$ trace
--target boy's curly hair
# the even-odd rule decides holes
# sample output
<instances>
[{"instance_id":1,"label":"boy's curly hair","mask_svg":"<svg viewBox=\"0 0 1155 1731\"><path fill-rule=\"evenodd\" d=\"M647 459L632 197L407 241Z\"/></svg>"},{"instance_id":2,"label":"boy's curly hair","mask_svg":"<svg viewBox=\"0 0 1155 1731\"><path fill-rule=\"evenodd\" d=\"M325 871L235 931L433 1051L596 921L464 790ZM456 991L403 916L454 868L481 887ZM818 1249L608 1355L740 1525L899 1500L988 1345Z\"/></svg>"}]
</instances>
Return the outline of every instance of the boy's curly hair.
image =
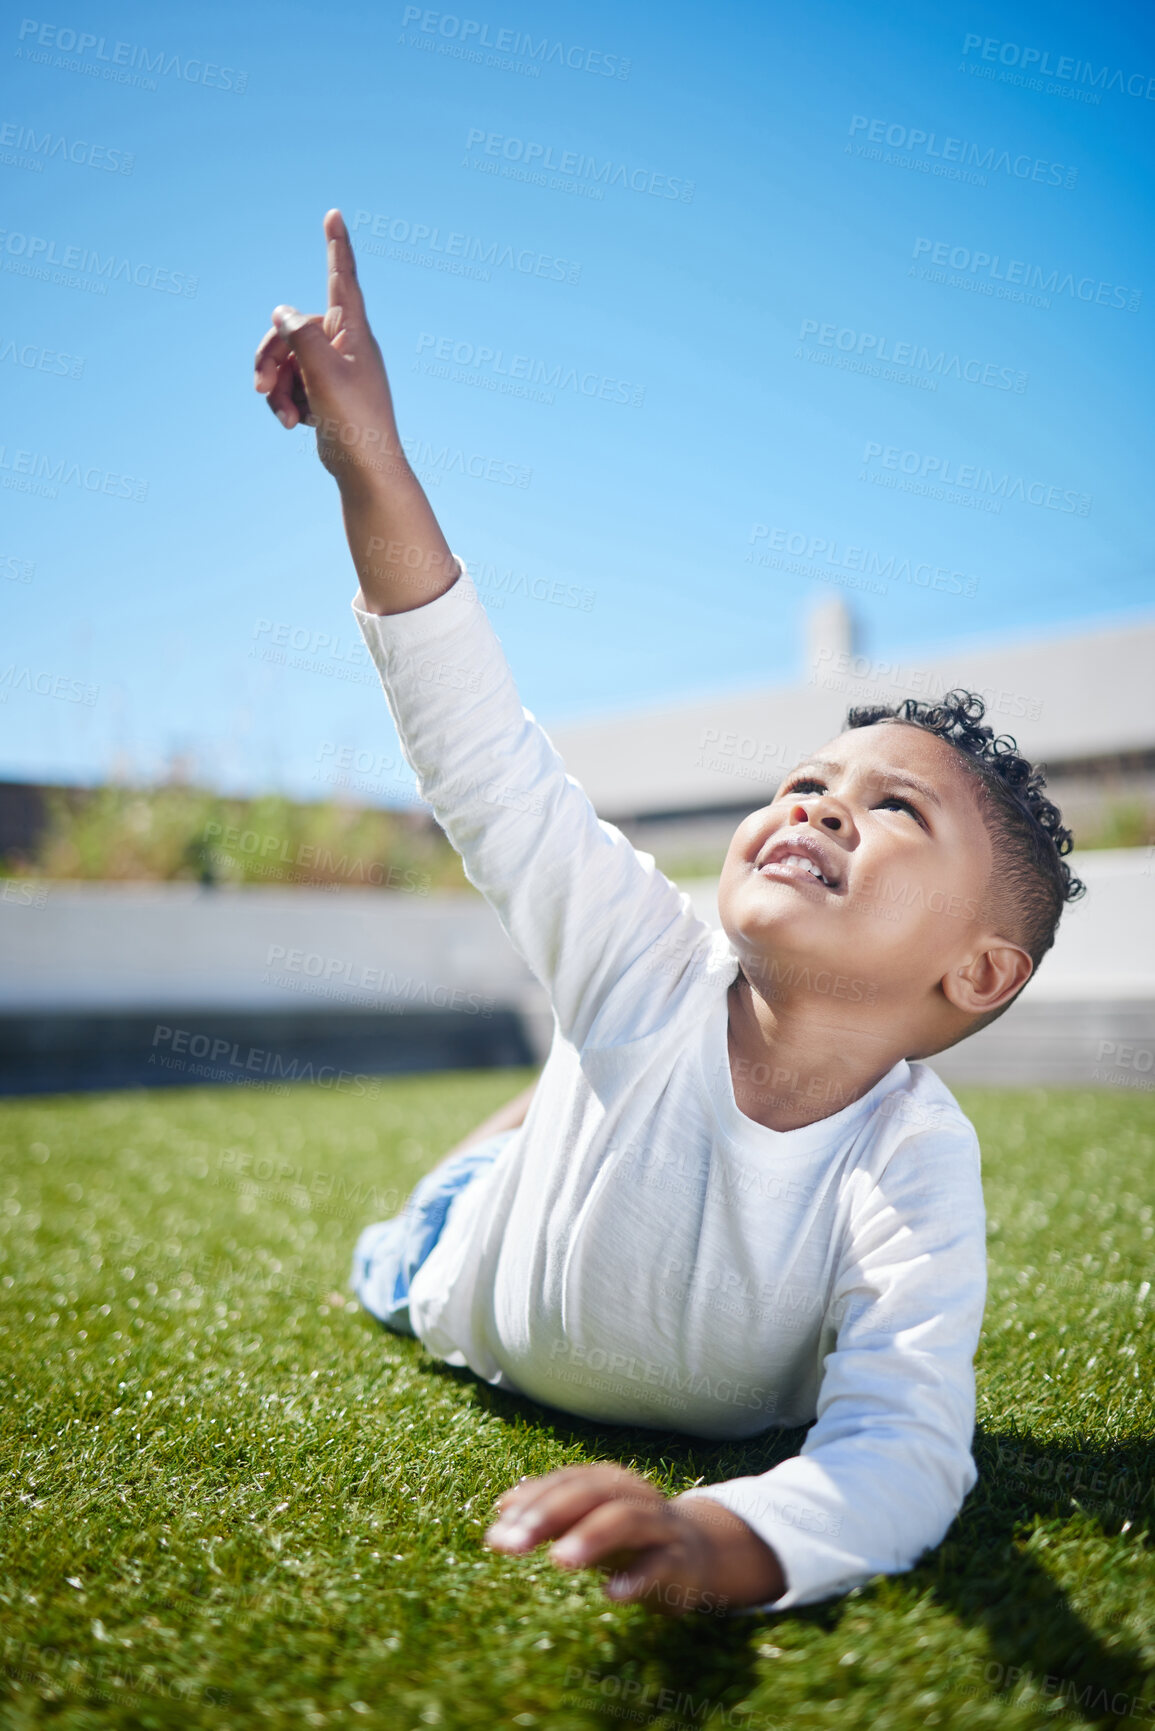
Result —
<instances>
[{"instance_id":1,"label":"boy's curly hair","mask_svg":"<svg viewBox=\"0 0 1155 1731\"><path fill-rule=\"evenodd\" d=\"M998 910L1014 927L1005 933L1028 951L1035 969L1052 945L1063 906L1085 894L1085 886L1071 871L1064 858L1073 848L1073 838L1055 804L1047 797L1044 769L1020 755L1016 740L1007 735L996 736L992 727L984 724L985 705L981 695L957 688L933 703L909 698L894 706L876 704L851 707L845 724L850 730L886 722L908 723L930 731L954 746L977 783L994 852Z\"/></svg>"}]
</instances>

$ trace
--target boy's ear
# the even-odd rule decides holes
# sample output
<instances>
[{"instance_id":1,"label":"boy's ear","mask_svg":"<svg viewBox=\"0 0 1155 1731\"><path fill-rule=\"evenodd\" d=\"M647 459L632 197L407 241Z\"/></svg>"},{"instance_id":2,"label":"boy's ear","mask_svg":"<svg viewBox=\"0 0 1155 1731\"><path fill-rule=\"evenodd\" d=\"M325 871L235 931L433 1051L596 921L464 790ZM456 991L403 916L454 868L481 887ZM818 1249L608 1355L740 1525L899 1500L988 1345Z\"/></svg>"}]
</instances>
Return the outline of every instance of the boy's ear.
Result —
<instances>
[{"instance_id":1,"label":"boy's ear","mask_svg":"<svg viewBox=\"0 0 1155 1731\"><path fill-rule=\"evenodd\" d=\"M997 939L991 946L975 954L967 963L950 971L941 982L944 994L953 1006L969 1016L987 1015L1001 1008L1025 985L1033 970L1032 958L1022 947Z\"/></svg>"}]
</instances>

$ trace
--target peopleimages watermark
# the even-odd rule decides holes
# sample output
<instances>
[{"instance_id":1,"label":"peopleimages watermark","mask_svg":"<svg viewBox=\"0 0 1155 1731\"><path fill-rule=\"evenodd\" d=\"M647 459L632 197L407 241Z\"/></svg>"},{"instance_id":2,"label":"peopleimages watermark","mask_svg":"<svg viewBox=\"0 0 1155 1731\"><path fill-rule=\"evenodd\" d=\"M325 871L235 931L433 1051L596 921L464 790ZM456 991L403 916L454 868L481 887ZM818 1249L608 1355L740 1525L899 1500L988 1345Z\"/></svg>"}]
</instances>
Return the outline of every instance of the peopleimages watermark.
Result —
<instances>
[{"instance_id":1,"label":"peopleimages watermark","mask_svg":"<svg viewBox=\"0 0 1155 1731\"><path fill-rule=\"evenodd\" d=\"M38 880L25 880L13 878L0 878L0 902L40 908L47 905L48 897L47 885Z\"/></svg>"},{"instance_id":2,"label":"peopleimages watermark","mask_svg":"<svg viewBox=\"0 0 1155 1731\"><path fill-rule=\"evenodd\" d=\"M209 821L200 834L207 862L227 870L240 864L252 875L273 877L283 881L312 883L321 876L340 883L368 885L427 896L431 881L427 873L387 862L335 850L320 844L298 842L275 832L266 832Z\"/></svg>"},{"instance_id":3,"label":"peopleimages watermark","mask_svg":"<svg viewBox=\"0 0 1155 1731\"><path fill-rule=\"evenodd\" d=\"M746 554L746 562L817 576L827 581L839 581L839 573L863 577L867 582L847 586L867 588L886 595L888 582L903 582L929 591L970 597L978 593L978 577L944 566L892 553L884 555L875 550L852 544L840 545L837 539L756 523L750 531L749 542L753 547L765 541L767 549ZM783 562L779 555L784 553L799 563L797 567ZM835 574L828 577L824 566Z\"/></svg>"},{"instance_id":4,"label":"peopleimages watermark","mask_svg":"<svg viewBox=\"0 0 1155 1731\"><path fill-rule=\"evenodd\" d=\"M941 670L902 663L871 660L868 656L826 647L818 651L810 681L825 688L855 694L858 701L895 701L896 695L915 696L937 702L958 682L945 677ZM978 689L988 713L1039 720L1043 710L1042 699L1003 688L985 686Z\"/></svg>"},{"instance_id":5,"label":"peopleimages watermark","mask_svg":"<svg viewBox=\"0 0 1155 1731\"><path fill-rule=\"evenodd\" d=\"M734 731L708 726L703 728L699 738L697 755L692 761L694 767L754 782L764 788L769 785L774 767L784 772L789 766L787 749L783 743L766 741ZM673 957L675 963L681 957Z\"/></svg>"},{"instance_id":6,"label":"peopleimages watermark","mask_svg":"<svg viewBox=\"0 0 1155 1731\"><path fill-rule=\"evenodd\" d=\"M251 657L302 670L321 673L330 678L356 683L373 684L376 679L365 644L360 639L352 640L347 645L341 635L260 617L253 627L254 644L248 652ZM289 659L289 650L297 652Z\"/></svg>"},{"instance_id":7,"label":"peopleimages watermark","mask_svg":"<svg viewBox=\"0 0 1155 1731\"><path fill-rule=\"evenodd\" d=\"M508 600L520 598L535 600L572 610L590 613L596 601L596 591L582 585L499 567L486 561L466 559L465 563L475 587L488 608L503 608Z\"/></svg>"},{"instance_id":8,"label":"peopleimages watermark","mask_svg":"<svg viewBox=\"0 0 1155 1731\"><path fill-rule=\"evenodd\" d=\"M219 1152L217 1170L210 1175L213 1185L262 1202L283 1202L314 1214L348 1220L371 1212L388 1218L404 1211L408 1194L397 1188L381 1190L374 1185L354 1181L343 1173L304 1168L278 1156L263 1155L244 1148L228 1147ZM343 1071L323 1077L322 1072L332 1072L333 1066L321 1066L315 1076L309 1062L294 1080L312 1082L315 1086L376 1097L381 1089L378 1079ZM319 1297L316 1287L286 1279L284 1290L295 1288L307 1297ZM331 1294L326 1303L344 1306L342 1295ZM287 1096L288 1086L278 1085L269 1091ZM296 1060L286 1066L286 1072L295 1068Z\"/></svg>"},{"instance_id":9,"label":"peopleimages watermark","mask_svg":"<svg viewBox=\"0 0 1155 1731\"><path fill-rule=\"evenodd\" d=\"M1056 1490L1087 1503L1096 1503L1107 1512L1126 1514L1151 1498L1155 1482L1131 1468L1110 1469L1099 1464L1098 1457L1075 1448L1057 1456L1053 1450L1030 1452L1030 1448L997 1439L997 1471L1000 1476L1006 1473L1038 1483L1054 1484Z\"/></svg>"},{"instance_id":10,"label":"peopleimages watermark","mask_svg":"<svg viewBox=\"0 0 1155 1731\"><path fill-rule=\"evenodd\" d=\"M1108 1082L1114 1085L1147 1092L1155 1090L1155 1079L1151 1074L1155 1060L1155 1048L1105 1039L1098 1042L1097 1062L1091 1073L1091 1080Z\"/></svg>"},{"instance_id":11,"label":"peopleimages watermark","mask_svg":"<svg viewBox=\"0 0 1155 1731\"><path fill-rule=\"evenodd\" d=\"M811 969L808 964L784 963L774 956L744 965L744 970L764 998L771 1002L779 1001L789 992L811 992L820 996L856 1003L875 1004L879 988L876 981L845 975L826 968ZM792 1086L796 1087L799 1072L781 1071L780 1080L793 1076Z\"/></svg>"},{"instance_id":12,"label":"peopleimages watermark","mask_svg":"<svg viewBox=\"0 0 1155 1731\"><path fill-rule=\"evenodd\" d=\"M924 344L908 340L896 341L886 336L807 318L802 321L799 331L799 342L812 338L827 349L871 363L860 369L888 379L900 377L898 371L883 371L883 364L889 363L891 369L907 369L924 375L927 387L937 389L937 380L951 378L978 386L1024 394L1030 375L1019 369L950 352L944 349L934 350Z\"/></svg>"},{"instance_id":13,"label":"peopleimages watermark","mask_svg":"<svg viewBox=\"0 0 1155 1731\"><path fill-rule=\"evenodd\" d=\"M149 90L157 90L156 77L174 77L179 81L241 95L246 88L248 73L218 63L162 49L150 50L140 44L117 40L108 51L109 38L73 28L24 18L19 25L16 58L35 64L47 65Z\"/></svg>"},{"instance_id":14,"label":"peopleimages watermark","mask_svg":"<svg viewBox=\"0 0 1155 1731\"><path fill-rule=\"evenodd\" d=\"M94 707L99 697L100 687L64 674L41 670L34 671L28 666L18 667L13 661L0 672L0 703L7 703L9 696L18 691L62 701L76 703L86 707Z\"/></svg>"},{"instance_id":15,"label":"peopleimages watermark","mask_svg":"<svg viewBox=\"0 0 1155 1731\"><path fill-rule=\"evenodd\" d=\"M269 945L263 983L367 1007L373 1004L386 1011L399 1011L409 1003L489 1018L495 1006L494 997L410 975L398 976L392 970L278 944ZM282 972L271 972L275 964Z\"/></svg>"},{"instance_id":16,"label":"peopleimages watermark","mask_svg":"<svg viewBox=\"0 0 1155 1731\"><path fill-rule=\"evenodd\" d=\"M578 1665L566 1666L561 1705L648 1725L655 1722L658 1715L674 1715L662 1721L677 1731L683 1726L703 1726L712 1731L735 1727L743 1731L765 1731L759 1721L751 1717L751 1709L743 1704L728 1706L707 1696L700 1696L668 1686L654 1685L635 1675L593 1671ZM724 1611L730 1600L700 1589L688 1589L671 1582L666 1589L655 1583L644 1594L648 1602L655 1596L687 1610ZM667 1589L673 1589L674 1599L666 1600Z\"/></svg>"},{"instance_id":17,"label":"peopleimages watermark","mask_svg":"<svg viewBox=\"0 0 1155 1731\"><path fill-rule=\"evenodd\" d=\"M968 1685L957 1689L957 1696L974 1701L997 1701L1002 1705L1029 1706L1044 1714L1047 1726L1059 1722L1061 1715L1071 1715L1076 1724L1102 1723L1109 1714L1114 1725L1141 1717L1155 1718L1155 1702L1095 1682L1079 1685L1078 1680L1051 1673L1038 1674L1030 1665L1020 1667L974 1654L961 1655L952 1660L952 1673L964 1672Z\"/></svg>"},{"instance_id":18,"label":"peopleimages watermark","mask_svg":"<svg viewBox=\"0 0 1155 1731\"><path fill-rule=\"evenodd\" d=\"M19 449L12 451L0 444L0 484L12 490L36 494L48 498L56 498L58 487L74 485L87 492L139 502L146 500L149 481L64 458L55 459L44 453Z\"/></svg>"},{"instance_id":19,"label":"peopleimages watermark","mask_svg":"<svg viewBox=\"0 0 1155 1731\"><path fill-rule=\"evenodd\" d=\"M12 338L0 338L0 363L7 361L31 371L46 373L53 376L81 379L87 361L83 358L32 343L24 343Z\"/></svg>"},{"instance_id":20,"label":"peopleimages watermark","mask_svg":"<svg viewBox=\"0 0 1155 1731\"><path fill-rule=\"evenodd\" d=\"M422 475L435 475L439 482L442 477L455 474L500 485L526 489L531 483L534 470L528 465L495 456L478 453L466 453L462 449L434 443L415 436L402 438L402 444L408 459Z\"/></svg>"},{"instance_id":21,"label":"peopleimages watermark","mask_svg":"<svg viewBox=\"0 0 1155 1731\"><path fill-rule=\"evenodd\" d=\"M378 795L387 790L392 796L392 803L413 806L419 803L413 772L400 755L392 756L327 740L318 748L317 757L320 767L314 769L311 779L325 783L346 793Z\"/></svg>"},{"instance_id":22,"label":"peopleimages watermark","mask_svg":"<svg viewBox=\"0 0 1155 1731\"><path fill-rule=\"evenodd\" d=\"M868 469L862 478L875 479L886 471L940 488L962 489L981 497L997 511L1003 502L1016 500L1037 507L1085 517L1090 513L1094 497L1070 488L1004 472L998 476L989 468L974 463L960 464L951 458L868 441L864 448L862 460ZM880 471L870 471L870 464L880 463Z\"/></svg>"},{"instance_id":23,"label":"peopleimages watermark","mask_svg":"<svg viewBox=\"0 0 1155 1731\"><path fill-rule=\"evenodd\" d=\"M425 488L439 486L446 477L454 475L498 485L525 489L532 483L533 471L529 465L486 453L468 452L461 448L434 442L412 434L399 439L399 450L390 452L391 439L383 440L379 429L326 417L314 423L318 441L296 440L295 449L305 456L320 457L319 443L324 439L330 445L325 458L330 463L334 456L368 472L406 478L410 468ZM341 449L335 452L331 442L340 440Z\"/></svg>"},{"instance_id":24,"label":"peopleimages watermark","mask_svg":"<svg viewBox=\"0 0 1155 1731\"><path fill-rule=\"evenodd\" d=\"M158 1050L164 1054L203 1060L218 1073L217 1079L233 1079L238 1072L244 1080L269 1077L278 1082L306 1082L338 1092L374 1097L380 1092L380 1081L360 1073L353 1073L329 1064L315 1065L311 1060L287 1059L281 1054L254 1046L249 1046L228 1037L158 1024L153 1031L151 1064L155 1061Z\"/></svg>"},{"instance_id":25,"label":"peopleimages watermark","mask_svg":"<svg viewBox=\"0 0 1155 1731\"><path fill-rule=\"evenodd\" d=\"M615 1173L631 1172L631 1182L686 1193L700 1194L710 1157L685 1147L657 1151L649 1140L641 1139L618 1145L611 1143L606 1152L607 1159L613 1158ZM801 1209L811 1206L818 1186L763 1167L727 1160L724 1169L709 1172L710 1191L726 1201L774 1202ZM711 1291L721 1283L726 1290L731 1289L733 1270L722 1276L697 1268L697 1264L668 1259L663 1274L668 1277L674 1269L681 1269L700 1291ZM838 1083L832 1084L841 1105L845 1103ZM792 1072L783 1069L778 1080L788 1079Z\"/></svg>"},{"instance_id":26,"label":"peopleimages watermark","mask_svg":"<svg viewBox=\"0 0 1155 1731\"><path fill-rule=\"evenodd\" d=\"M64 282L69 286L88 287L93 292L106 293L110 282L123 282L136 287L192 298L197 294L198 278L186 272L172 270L112 252L103 255L89 247L62 243L58 254L58 242L53 239L0 228L0 241L6 270L45 281Z\"/></svg>"},{"instance_id":27,"label":"peopleimages watermark","mask_svg":"<svg viewBox=\"0 0 1155 1731\"><path fill-rule=\"evenodd\" d=\"M1051 50L1009 42L975 33L966 33L962 53L965 61L974 56L976 66L982 62L1016 69L1022 73L1069 82L1073 86L1089 86L1096 92L1113 92L1148 101L1155 101L1155 75L1125 70L1105 63L1096 68L1091 61L1072 56L1053 56Z\"/></svg>"},{"instance_id":28,"label":"peopleimages watermark","mask_svg":"<svg viewBox=\"0 0 1155 1731\"><path fill-rule=\"evenodd\" d=\"M911 256L914 260L927 259L930 265L974 281L976 292L1050 306L1049 296L1069 295L1072 300L1137 313L1142 299L1142 290L1084 275L1011 258L1004 260L1000 254L917 236ZM907 275L926 275L928 280L948 280L930 277L925 270L912 263Z\"/></svg>"},{"instance_id":29,"label":"peopleimages watermark","mask_svg":"<svg viewBox=\"0 0 1155 1731\"><path fill-rule=\"evenodd\" d=\"M254 626L253 638L269 640L255 643L249 650L250 657L354 683L377 684L378 674L363 640L352 640L347 646L340 635L261 617ZM411 675L427 682L470 692L480 690L481 671L462 664L398 653L391 658L395 673ZM369 543L369 552L396 545L374 536ZM289 651L299 651L290 660Z\"/></svg>"},{"instance_id":30,"label":"peopleimages watermark","mask_svg":"<svg viewBox=\"0 0 1155 1731\"><path fill-rule=\"evenodd\" d=\"M635 1355L563 1338L553 1341L550 1352L551 1378L603 1392L628 1393L630 1384L656 1391L654 1400L684 1410L687 1395L714 1403L739 1406L770 1415L776 1410L778 1397L775 1390L703 1371L684 1369L665 1361L640 1359ZM560 1360L568 1367L564 1370L557 1368Z\"/></svg>"},{"instance_id":31,"label":"peopleimages watermark","mask_svg":"<svg viewBox=\"0 0 1155 1731\"><path fill-rule=\"evenodd\" d=\"M744 1508L751 1516L790 1526L798 1530L837 1537L841 1530L842 1516L831 1512L829 1508L796 1500L782 1500L771 1480L768 1487L755 1492Z\"/></svg>"},{"instance_id":32,"label":"peopleimages watermark","mask_svg":"<svg viewBox=\"0 0 1155 1731\"><path fill-rule=\"evenodd\" d=\"M858 141L854 153L867 159L880 160L944 177L962 179L985 186L987 174L1000 174L1035 184L1070 189L1077 184L1079 169L1045 158L1038 158L1022 152L1014 153L994 146L982 147L964 139L854 114L851 119L848 136ZM903 156L892 156L889 152L902 152Z\"/></svg>"},{"instance_id":33,"label":"peopleimages watermark","mask_svg":"<svg viewBox=\"0 0 1155 1731\"><path fill-rule=\"evenodd\" d=\"M367 226L373 239L359 241L360 253L412 262L489 282L491 271L504 269L538 279L576 284L581 278L582 264L527 248L495 241L485 242L473 235L452 229L442 233L441 226L357 210L351 225L352 234ZM387 247L374 244L382 240L393 243Z\"/></svg>"},{"instance_id":34,"label":"peopleimages watermark","mask_svg":"<svg viewBox=\"0 0 1155 1731\"><path fill-rule=\"evenodd\" d=\"M541 816L546 808L544 798L538 789L521 787L494 779L483 781L471 773L439 787L439 802L450 803L459 811L469 802L478 802L536 817Z\"/></svg>"},{"instance_id":35,"label":"peopleimages watermark","mask_svg":"<svg viewBox=\"0 0 1155 1731\"><path fill-rule=\"evenodd\" d=\"M29 584L34 581L36 567L35 562L19 557L0 553L0 576L10 581Z\"/></svg>"},{"instance_id":36,"label":"peopleimages watermark","mask_svg":"<svg viewBox=\"0 0 1155 1731\"><path fill-rule=\"evenodd\" d=\"M507 55L515 62L527 62L532 75L539 76L541 65L554 65L571 70L619 80L628 80L632 61L621 56L543 36L538 41L528 32L431 10L420 6L406 5L401 20L403 32L411 24L432 41L407 43L403 33L400 43L446 50L452 46L460 51L460 57L486 63Z\"/></svg>"},{"instance_id":37,"label":"peopleimages watermark","mask_svg":"<svg viewBox=\"0 0 1155 1731\"><path fill-rule=\"evenodd\" d=\"M842 1081L785 1067L740 1060L732 1073L735 1081L742 1080L759 1107L796 1112L804 1111L811 1121L837 1111L850 1104L850 1085ZM799 1191L804 1187L791 1183L781 1186L779 1193L788 1201L806 1203L807 1197ZM737 1187L723 1179L723 1187L736 1200L741 1200L750 1186ZM768 1189L764 1178L756 1181L758 1190L764 1196ZM721 1078L726 1072L719 1065L716 1072ZM771 1198L776 1193L770 1188Z\"/></svg>"},{"instance_id":38,"label":"peopleimages watermark","mask_svg":"<svg viewBox=\"0 0 1155 1731\"><path fill-rule=\"evenodd\" d=\"M62 1694L79 1697L87 1708L89 1701L146 1706L150 1708L158 1701L168 1699L191 1707L198 1704L227 1708L234 1702L233 1691L186 1677L168 1678L161 1676L154 1665L134 1666L116 1653L79 1656L54 1646L38 1646L8 1635L0 1670L14 1684L29 1684L55 1698ZM94 1625L100 1627L99 1639L108 1639L98 1618Z\"/></svg>"},{"instance_id":39,"label":"peopleimages watermark","mask_svg":"<svg viewBox=\"0 0 1155 1731\"><path fill-rule=\"evenodd\" d=\"M66 136L46 131L37 135L35 128L16 121L1 121L0 126L0 152L14 151L20 160L2 154L0 158L6 165L42 171L46 161L56 160L109 172L130 175L134 170L135 158L133 153L117 148L76 139L70 141Z\"/></svg>"},{"instance_id":40,"label":"peopleimages watermark","mask_svg":"<svg viewBox=\"0 0 1155 1731\"><path fill-rule=\"evenodd\" d=\"M668 1257L665 1266L659 1269L659 1290L664 1296L681 1299L693 1296L695 1303L716 1313L751 1322L769 1322L784 1332L800 1332L812 1329L821 1321L824 1305L823 1295L806 1285L797 1286L765 1280L756 1284L750 1276L735 1269L703 1271L695 1263Z\"/></svg>"},{"instance_id":41,"label":"peopleimages watermark","mask_svg":"<svg viewBox=\"0 0 1155 1731\"><path fill-rule=\"evenodd\" d=\"M666 200L689 203L694 200L695 182L661 173L653 169L608 158L602 161L590 154L475 127L468 131L466 146L466 163L472 167L474 161L487 157L519 166L530 174L544 177L547 173L560 175L601 188L619 186L626 190ZM481 156L473 159L472 154L479 146Z\"/></svg>"},{"instance_id":42,"label":"peopleimages watermark","mask_svg":"<svg viewBox=\"0 0 1155 1731\"><path fill-rule=\"evenodd\" d=\"M499 348L424 332L419 335L413 370L460 383L522 397L552 405L558 393L571 391L577 396L641 408L646 387L561 362L551 364L529 355L507 354ZM420 358L432 351L431 359Z\"/></svg>"}]
</instances>

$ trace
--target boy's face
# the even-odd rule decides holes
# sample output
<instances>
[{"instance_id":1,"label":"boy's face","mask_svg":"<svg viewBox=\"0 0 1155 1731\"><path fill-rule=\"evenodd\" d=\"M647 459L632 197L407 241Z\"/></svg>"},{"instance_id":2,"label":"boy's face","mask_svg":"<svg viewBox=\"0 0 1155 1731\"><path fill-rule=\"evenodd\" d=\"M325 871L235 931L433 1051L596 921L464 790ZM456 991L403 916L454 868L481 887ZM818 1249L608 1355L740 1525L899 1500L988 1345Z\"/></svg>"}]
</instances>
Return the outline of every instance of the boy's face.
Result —
<instances>
[{"instance_id":1,"label":"boy's face","mask_svg":"<svg viewBox=\"0 0 1155 1731\"><path fill-rule=\"evenodd\" d=\"M770 1002L791 994L795 985L858 1003L916 1005L948 972L973 952L979 932L990 929L988 890L993 854L974 786L954 747L914 725L882 723L846 732L786 777L773 802L745 818L733 836L719 883L720 919L752 983Z\"/></svg>"}]
</instances>

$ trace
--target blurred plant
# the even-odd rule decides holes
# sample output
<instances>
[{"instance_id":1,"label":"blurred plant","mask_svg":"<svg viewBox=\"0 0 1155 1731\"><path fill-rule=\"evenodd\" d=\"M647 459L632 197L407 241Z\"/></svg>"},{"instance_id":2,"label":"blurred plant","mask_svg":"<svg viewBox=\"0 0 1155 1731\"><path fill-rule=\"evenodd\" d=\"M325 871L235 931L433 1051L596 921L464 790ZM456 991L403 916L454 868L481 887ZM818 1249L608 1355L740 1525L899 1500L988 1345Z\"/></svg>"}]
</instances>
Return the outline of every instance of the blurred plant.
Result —
<instances>
[{"instance_id":1,"label":"blurred plant","mask_svg":"<svg viewBox=\"0 0 1155 1731\"><path fill-rule=\"evenodd\" d=\"M1094 849L1140 847L1155 843L1155 808L1137 799L1115 802L1106 808L1097 822L1086 826L1086 835L1077 835L1076 846Z\"/></svg>"},{"instance_id":2,"label":"blurred plant","mask_svg":"<svg viewBox=\"0 0 1155 1731\"><path fill-rule=\"evenodd\" d=\"M667 852L661 849L647 849L644 839L636 843L642 850L654 852L657 867L675 883L694 880L715 878L719 876L726 856L726 848L722 847L695 852Z\"/></svg>"},{"instance_id":3,"label":"blurred plant","mask_svg":"<svg viewBox=\"0 0 1155 1731\"><path fill-rule=\"evenodd\" d=\"M10 854L0 864L3 873L62 880L139 882L198 881L204 884L248 884L417 889L460 889L468 886L458 857L441 830L424 813L399 813L338 803L300 804L275 795L250 800L232 798L173 782L144 790L110 784L93 790L57 789L47 792L47 824L38 845L27 855Z\"/></svg>"}]
</instances>

